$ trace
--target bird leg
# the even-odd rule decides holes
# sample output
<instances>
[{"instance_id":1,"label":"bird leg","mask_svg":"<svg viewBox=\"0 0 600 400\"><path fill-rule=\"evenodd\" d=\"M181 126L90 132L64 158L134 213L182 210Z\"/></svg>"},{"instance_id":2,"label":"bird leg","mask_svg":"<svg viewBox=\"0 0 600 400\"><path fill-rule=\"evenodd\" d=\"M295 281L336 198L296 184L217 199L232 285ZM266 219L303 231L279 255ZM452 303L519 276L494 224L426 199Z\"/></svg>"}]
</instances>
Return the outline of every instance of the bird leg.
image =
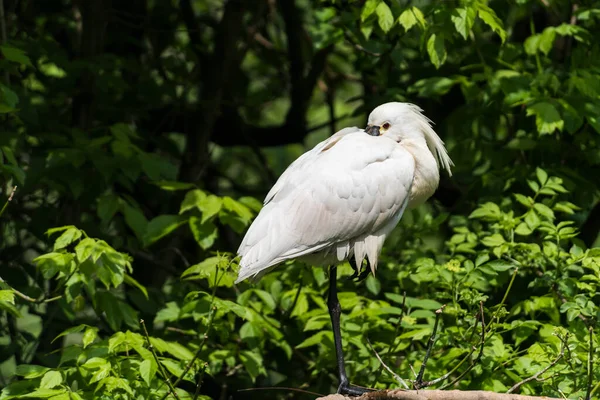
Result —
<instances>
[{"instance_id":1,"label":"bird leg","mask_svg":"<svg viewBox=\"0 0 600 400\"><path fill-rule=\"evenodd\" d=\"M358 396L370 391L369 389L359 387L350 385L346 374L342 344L340 326L341 305L340 305L337 294L337 266L330 266L330 282L328 298L328 306L332 324L337 361L339 373L340 384L336 393L353 396Z\"/></svg>"}]
</instances>

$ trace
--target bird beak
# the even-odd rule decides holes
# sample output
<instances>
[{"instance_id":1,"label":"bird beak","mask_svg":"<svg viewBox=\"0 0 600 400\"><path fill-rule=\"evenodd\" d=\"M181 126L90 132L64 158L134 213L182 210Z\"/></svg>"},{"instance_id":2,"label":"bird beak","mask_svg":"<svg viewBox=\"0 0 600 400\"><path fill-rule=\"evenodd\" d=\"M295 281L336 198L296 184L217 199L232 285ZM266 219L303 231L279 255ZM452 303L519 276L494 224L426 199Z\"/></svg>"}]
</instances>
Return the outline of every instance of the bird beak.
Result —
<instances>
[{"instance_id":1,"label":"bird beak","mask_svg":"<svg viewBox=\"0 0 600 400\"><path fill-rule=\"evenodd\" d=\"M375 136L379 136L380 134L380 127L378 126L372 125L368 125L365 130L369 135Z\"/></svg>"}]
</instances>

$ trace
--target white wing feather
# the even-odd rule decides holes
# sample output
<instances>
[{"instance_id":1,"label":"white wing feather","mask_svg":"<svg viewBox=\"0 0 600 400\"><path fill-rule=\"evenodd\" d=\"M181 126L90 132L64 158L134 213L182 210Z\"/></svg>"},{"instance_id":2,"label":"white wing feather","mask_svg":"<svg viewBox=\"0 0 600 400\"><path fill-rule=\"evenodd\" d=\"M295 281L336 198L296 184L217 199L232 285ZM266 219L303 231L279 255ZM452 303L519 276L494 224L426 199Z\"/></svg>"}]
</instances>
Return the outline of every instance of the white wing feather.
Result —
<instances>
[{"instance_id":1,"label":"white wing feather","mask_svg":"<svg viewBox=\"0 0 600 400\"><path fill-rule=\"evenodd\" d=\"M238 282L261 272L283 261L317 253L322 257L329 256L339 262L354 254L359 264L366 256L374 269L385 237L398 222L407 203L414 176L415 162L411 154L396 142L383 136L373 137L356 128L346 128L319 144L292 163L266 196L265 205L249 229L240 246L238 253L241 257Z\"/></svg>"}]
</instances>

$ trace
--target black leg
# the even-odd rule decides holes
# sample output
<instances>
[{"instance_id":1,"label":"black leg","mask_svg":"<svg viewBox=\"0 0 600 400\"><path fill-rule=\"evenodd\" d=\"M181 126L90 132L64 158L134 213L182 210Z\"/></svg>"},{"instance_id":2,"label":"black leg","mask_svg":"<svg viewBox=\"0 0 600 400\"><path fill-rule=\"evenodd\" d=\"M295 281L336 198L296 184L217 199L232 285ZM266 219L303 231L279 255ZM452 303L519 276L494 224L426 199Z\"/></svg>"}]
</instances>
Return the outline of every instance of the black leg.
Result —
<instances>
[{"instance_id":1,"label":"black leg","mask_svg":"<svg viewBox=\"0 0 600 400\"><path fill-rule=\"evenodd\" d=\"M330 266L330 282L328 298L328 306L332 323L337 362L338 366L340 383L337 393L354 396L358 396L370 391L368 389L350 385L346 374L345 367L341 336L340 325L341 306L340 305L337 294L337 266Z\"/></svg>"}]
</instances>

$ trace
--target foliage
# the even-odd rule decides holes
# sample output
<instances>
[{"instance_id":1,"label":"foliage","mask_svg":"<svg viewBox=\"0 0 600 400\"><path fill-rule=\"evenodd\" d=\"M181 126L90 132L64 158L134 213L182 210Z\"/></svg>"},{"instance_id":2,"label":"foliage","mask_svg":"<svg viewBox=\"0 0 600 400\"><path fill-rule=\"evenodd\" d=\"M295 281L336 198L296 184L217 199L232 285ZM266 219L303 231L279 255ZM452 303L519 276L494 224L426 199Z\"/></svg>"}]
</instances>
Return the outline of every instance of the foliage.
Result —
<instances>
[{"instance_id":1,"label":"foliage","mask_svg":"<svg viewBox=\"0 0 600 400\"><path fill-rule=\"evenodd\" d=\"M403 385L382 368L374 353L407 382L422 365L437 320L438 328L424 376L432 387L510 391L526 394L571 398L598 398L600 375L598 354L600 265L599 234L600 115L599 26L600 4L593 1L543 0L489 1L291 0L256 2L206 0L107 2L23 2L4 0L6 36L0 45L0 110L3 126L0 142L2 193L0 256L0 399L25 398L71 399L254 398L257 392L236 392L251 387L284 386L330 394L337 386L334 348L326 302L327 271L290 261L254 283L234 284L237 268L236 245L261 206L260 200L283 169L304 150L345 125L364 125L366 111L389 100L416 102L435 123L456 165L451 178L444 176L434 200L407 213L386 243L378 273L361 284L341 282L342 331L351 382L383 389ZM306 394L277 391L268 396L308 398ZM342 265L339 274L350 275L350 265Z\"/></svg>"}]
</instances>

